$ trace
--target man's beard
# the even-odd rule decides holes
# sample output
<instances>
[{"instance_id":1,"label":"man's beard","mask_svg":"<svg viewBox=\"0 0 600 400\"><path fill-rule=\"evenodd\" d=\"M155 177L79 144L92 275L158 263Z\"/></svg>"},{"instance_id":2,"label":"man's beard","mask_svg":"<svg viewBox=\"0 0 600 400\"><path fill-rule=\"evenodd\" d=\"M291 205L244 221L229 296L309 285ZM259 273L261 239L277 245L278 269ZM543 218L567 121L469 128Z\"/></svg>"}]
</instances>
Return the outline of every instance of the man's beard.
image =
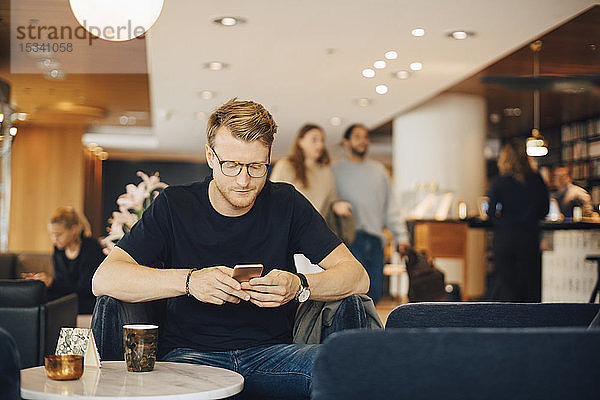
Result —
<instances>
[{"instance_id":1,"label":"man's beard","mask_svg":"<svg viewBox=\"0 0 600 400\"><path fill-rule=\"evenodd\" d=\"M366 148L364 151L360 151L354 147L351 146L350 149L353 154L361 158L364 158L367 152Z\"/></svg>"},{"instance_id":2,"label":"man's beard","mask_svg":"<svg viewBox=\"0 0 600 400\"><path fill-rule=\"evenodd\" d=\"M233 207L240 208L245 208L251 206L254 202L260 191L258 190L256 186L253 186L246 188L252 191L252 193L248 195L242 197L238 197L233 194L232 188L221 188L218 182L215 179L215 185L217 189L220 193Z\"/></svg>"}]
</instances>

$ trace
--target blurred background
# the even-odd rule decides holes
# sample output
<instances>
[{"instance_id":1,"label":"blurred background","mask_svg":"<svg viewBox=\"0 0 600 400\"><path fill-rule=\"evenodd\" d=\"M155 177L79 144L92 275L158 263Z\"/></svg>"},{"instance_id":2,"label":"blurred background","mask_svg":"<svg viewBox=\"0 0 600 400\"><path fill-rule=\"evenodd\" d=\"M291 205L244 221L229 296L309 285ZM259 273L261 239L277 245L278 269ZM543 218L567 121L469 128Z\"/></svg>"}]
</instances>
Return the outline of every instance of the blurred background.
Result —
<instances>
[{"instance_id":1,"label":"blurred background","mask_svg":"<svg viewBox=\"0 0 600 400\"><path fill-rule=\"evenodd\" d=\"M350 123L365 123L371 134L370 156L386 164L399 195L445 190L467 203L469 214L477 214L477 198L485 193L502 142L511 137L529 137L536 123L547 144L548 156L538 158L539 166L572 163L575 182L591 191L595 207L600 203L600 140L600 5L588 0L552 1L542 0L370 1L200 1L166 0L153 26L141 37L125 41L110 41L90 36L79 24L67 0L0 0L0 96L2 111L1 246L3 251L51 251L45 222L56 207L69 204L85 212L95 237L106 235L107 222L126 184L140 182L135 171L160 172L161 180L173 185L199 180L210 172L204 161L205 123L212 110L233 97L258 101L272 113L280 128L273 149L273 162L286 154L299 127L308 121L323 126L334 161L342 156L341 135ZM535 91L539 96L539 107L534 108ZM539 40L539 47L535 52L530 45Z\"/></svg>"}]
</instances>

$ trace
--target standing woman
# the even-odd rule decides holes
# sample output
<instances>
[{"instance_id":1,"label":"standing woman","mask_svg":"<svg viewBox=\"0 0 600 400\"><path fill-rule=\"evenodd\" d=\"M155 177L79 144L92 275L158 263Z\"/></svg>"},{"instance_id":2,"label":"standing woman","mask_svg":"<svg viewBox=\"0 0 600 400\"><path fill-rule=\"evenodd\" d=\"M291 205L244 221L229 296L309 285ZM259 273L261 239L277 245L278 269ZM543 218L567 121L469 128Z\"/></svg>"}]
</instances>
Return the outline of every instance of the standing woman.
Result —
<instances>
[{"instance_id":1,"label":"standing woman","mask_svg":"<svg viewBox=\"0 0 600 400\"><path fill-rule=\"evenodd\" d=\"M498 163L500 175L494 180L488 194L489 200L488 215L494 223L494 240L493 244L496 285L491 294L491 300L518 302L541 302L541 269L540 232L539 223L549 211L549 197L548 190L541 176L531 168L526 152L524 143L518 139L512 139L502 148Z\"/></svg>"},{"instance_id":2,"label":"standing woman","mask_svg":"<svg viewBox=\"0 0 600 400\"><path fill-rule=\"evenodd\" d=\"M54 277L44 272L25 274L22 278L41 280L48 286L48 293L50 298L56 298L69 293L78 293L79 314L92 314L96 299L91 290L91 280L97 268L105 256L98 241L92 238L89 224L86 218L80 215L71 207L61 207L55 211L48 224L49 235L54 247L53 257L54 271Z\"/></svg>"},{"instance_id":3,"label":"standing woman","mask_svg":"<svg viewBox=\"0 0 600 400\"><path fill-rule=\"evenodd\" d=\"M305 124L298 132L289 156L278 161L275 165L269 179L274 182L280 181L290 183L307 198L322 216L326 215L331 207L338 216L351 216L351 206L348 202L339 200L336 192L334 178L330 165L330 160L328 152L325 146L324 133L319 126L312 124Z\"/></svg>"},{"instance_id":4,"label":"standing woman","mask_svg":"<svg viewBox=\"0 0 600 400\"><path fill-rule=\"evenodd\" d=\"M330 166L330 160L328 152L325 146L324 133L319 126L312 124L306 124L299 130L291 150L290 155L279 160L274 166L269 179L274 182L286 182L291 184L308 199L318 212L326 219L330 211L341 217L351 217L351 204L338 199L333 173ZM320 267L311 263L303 254L295 254L294 258L297 271L303 273L313 273L323 271ZM354 226L352 222L341 226L340 231L334 232L343 240L353 240L354 232Z\"/></svg>"}]
</instances>

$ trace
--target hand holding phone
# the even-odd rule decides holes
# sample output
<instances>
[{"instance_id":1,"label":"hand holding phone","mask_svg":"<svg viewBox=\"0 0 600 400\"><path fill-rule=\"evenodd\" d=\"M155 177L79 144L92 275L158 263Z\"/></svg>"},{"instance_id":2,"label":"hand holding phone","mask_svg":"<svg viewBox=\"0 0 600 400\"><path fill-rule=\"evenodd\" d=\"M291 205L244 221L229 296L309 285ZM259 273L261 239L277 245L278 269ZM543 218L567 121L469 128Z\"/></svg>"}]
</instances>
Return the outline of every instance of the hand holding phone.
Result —
<instances>
[{"instance_id":1,"label":"hand holding phone","mask_svg":"<svg viewBox=\"0 0 600 400\"><path fill-rule=\"evenodd\" d=\"M249 264L247 265L236 265L234 268L232 278L240 282L248 282L250 279L260 277L262 273L263 269L263 264Z\"/></svg>"}]
</instances>

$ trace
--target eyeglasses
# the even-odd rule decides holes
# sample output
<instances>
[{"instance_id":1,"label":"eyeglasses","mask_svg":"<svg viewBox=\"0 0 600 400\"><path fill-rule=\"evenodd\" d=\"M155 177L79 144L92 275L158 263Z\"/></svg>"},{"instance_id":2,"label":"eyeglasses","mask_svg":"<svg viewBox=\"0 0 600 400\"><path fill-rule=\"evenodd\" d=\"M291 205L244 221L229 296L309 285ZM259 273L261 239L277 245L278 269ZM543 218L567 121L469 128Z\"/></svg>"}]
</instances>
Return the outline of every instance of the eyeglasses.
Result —
<instances>
[{"instance_id":1,"label":"eyeglasses","mask_svg":"<svg viewBox=\"0 0 600 400\"><path fill-rule=\"evenodd\" d=\"M212 146L211 148L212 151L220 165L221 170L224 175L230 177L234 177L240 174L244 166L246 167L248 175L253 178L260 178L266 175L269 166L269 162L264 162L242 163L236 161L224 160L222 162Z\"/></svg>"}]
</instances>

